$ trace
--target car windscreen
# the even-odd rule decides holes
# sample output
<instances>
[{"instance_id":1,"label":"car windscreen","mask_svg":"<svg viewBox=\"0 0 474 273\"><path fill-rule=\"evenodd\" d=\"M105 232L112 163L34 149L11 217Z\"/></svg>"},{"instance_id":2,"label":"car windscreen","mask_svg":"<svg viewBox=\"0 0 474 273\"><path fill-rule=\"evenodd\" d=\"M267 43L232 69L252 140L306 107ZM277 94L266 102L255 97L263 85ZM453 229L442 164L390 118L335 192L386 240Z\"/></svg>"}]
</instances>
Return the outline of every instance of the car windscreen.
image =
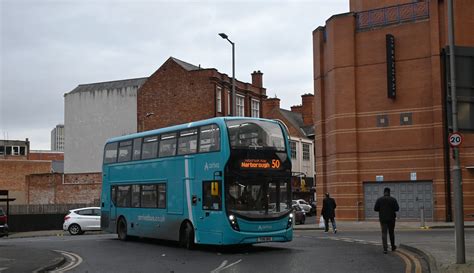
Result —
<instances>
[{"instance_id":1,"label":"car windscreen","mask_svg":"<svg viewBox=\"0 0 474 273\"><path fill-rule=\"evenodd\" d=\"M245 119L241 120L230 120L226 121L231 149L268 149L280 151L285 151L285 143L282 129L277 123L263 120L248 120Z\"/></svg>"}]
</instances>

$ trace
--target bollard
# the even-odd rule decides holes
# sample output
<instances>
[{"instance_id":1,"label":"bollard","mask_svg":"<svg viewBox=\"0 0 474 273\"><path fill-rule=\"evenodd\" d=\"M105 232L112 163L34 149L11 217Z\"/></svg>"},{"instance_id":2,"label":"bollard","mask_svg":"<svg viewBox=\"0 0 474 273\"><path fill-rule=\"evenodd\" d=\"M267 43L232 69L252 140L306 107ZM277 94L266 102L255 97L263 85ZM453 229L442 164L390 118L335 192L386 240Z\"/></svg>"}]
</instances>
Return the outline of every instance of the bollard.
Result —
<instances>
[{"instance_id":1,"label":"bollard","mask_svg":"<svg viewBox=\"0 0 474 273\"><path fill-rule=\"evenodd\" d=\"M425 226L424 211L424 207L421 207L420 210L421 225L420 225L423 229Z\"/></svg>"}]
</instances>

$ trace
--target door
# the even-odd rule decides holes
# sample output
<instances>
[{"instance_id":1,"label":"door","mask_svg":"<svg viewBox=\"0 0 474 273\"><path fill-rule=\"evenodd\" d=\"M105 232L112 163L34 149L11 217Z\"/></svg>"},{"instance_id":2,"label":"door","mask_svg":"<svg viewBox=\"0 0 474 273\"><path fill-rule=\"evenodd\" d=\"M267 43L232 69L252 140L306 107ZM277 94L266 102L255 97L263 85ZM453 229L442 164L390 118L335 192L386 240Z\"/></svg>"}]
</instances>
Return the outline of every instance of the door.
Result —
<instances>
[{"instance_id":1,"label":"door","mask_svg":"<svg viewBox=\"0 0 474 273\"><path fill-rule=\"evenodd\" d=\"M116 213L117 187L115 186L111 186L110 191L111 195L110 197L111 199L109 203L109 231L116 231L116 224L117 226L116 217L117 217Z\"/></svg>"},{"instance_id":2,"label":"door","mask_svg":"<svg viewBox=\"0 0 474 273\"><path fill-rule=\"evenodd\" d=\"M423 209L424 217L427 220L433 219L433 205L432 182L428 181L408 181L406 182L364 182L364 197L365 203L364 207L366 219L378 219L378 213L373 210L376 200L383 195L383 190L386 186L391 189L391 196L397 199L399 204L400 210L397 214L397 219L414 220L419 220L421 216L421 212Z\"/></svg>"}]
</instances>

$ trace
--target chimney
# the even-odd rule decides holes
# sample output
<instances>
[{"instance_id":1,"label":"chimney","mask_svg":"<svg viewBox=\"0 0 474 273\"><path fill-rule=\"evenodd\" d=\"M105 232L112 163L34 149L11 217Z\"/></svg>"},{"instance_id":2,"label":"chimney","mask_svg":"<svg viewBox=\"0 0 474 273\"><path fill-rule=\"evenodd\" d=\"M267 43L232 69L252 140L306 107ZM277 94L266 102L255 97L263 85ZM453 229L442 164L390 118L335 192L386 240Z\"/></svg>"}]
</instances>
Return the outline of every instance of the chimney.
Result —
<instances>
[{"instance_id":1,"label":"chimney","mask_svg":"<svg viewBox=\"0 0 474 273\"><path fill-rule=\"evenodd\" d=\"M312 125L314 124L313 117L314 99L314 95L312 94L305 94L303 95L302 96L302 114L303 122L305 126Z\"/></svg>"},{"instance_id":2,"label":"chimney","mask_svg":"<svg viewBox=\"0 0 474 273\"><path fill-rule=\"evenodd\" d=\"M270 98L263 100L262 109L262 117L265 118L273 118L271 114L275 109L278 110L280 109L280 99L278 98Z\"/></svg>"},{"instance_id":3,"label":"chimney","mask_svg":"<svg viewBox=\"0 0 474 273\"><path fill-rule=\"evenodd\" d=\"M255 71L251 74L252 78L252 85L261 88L263 88L263 73L259 70L257 71Z\"/></svg>"},{"instance_id":4,"label":"chimney","mask_svg":"<svg viewBox=\"0 0 474 273\"><path fill-rule=\"evenodd\" d=\"M301 105L294 105L296 106L291 106L291 112L302 114L302 112L303 106Z\"/></svg>"}]
</instances>

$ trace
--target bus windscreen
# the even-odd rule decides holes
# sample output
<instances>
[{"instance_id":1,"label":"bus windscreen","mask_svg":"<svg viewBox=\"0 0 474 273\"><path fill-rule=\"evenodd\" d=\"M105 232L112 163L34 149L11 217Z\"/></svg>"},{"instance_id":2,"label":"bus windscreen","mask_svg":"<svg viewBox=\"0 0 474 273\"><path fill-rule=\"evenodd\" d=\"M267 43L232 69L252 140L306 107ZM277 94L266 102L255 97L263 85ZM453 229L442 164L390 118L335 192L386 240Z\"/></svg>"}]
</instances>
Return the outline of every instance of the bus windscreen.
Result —
<instances>
[{"instance_id":1,"label":"bus windscreen","mask_svg":"<svg viewBox=\"0 0 474 273\"><path fill-rule=\"evenodd\" d=\"M229 135L230 145L232 149L269 149L279 151L285 151L285 143L283 133L281 128L277 123L268 121L256 120L230 120L226 121Z\"/></svg>"}]
</instances>

